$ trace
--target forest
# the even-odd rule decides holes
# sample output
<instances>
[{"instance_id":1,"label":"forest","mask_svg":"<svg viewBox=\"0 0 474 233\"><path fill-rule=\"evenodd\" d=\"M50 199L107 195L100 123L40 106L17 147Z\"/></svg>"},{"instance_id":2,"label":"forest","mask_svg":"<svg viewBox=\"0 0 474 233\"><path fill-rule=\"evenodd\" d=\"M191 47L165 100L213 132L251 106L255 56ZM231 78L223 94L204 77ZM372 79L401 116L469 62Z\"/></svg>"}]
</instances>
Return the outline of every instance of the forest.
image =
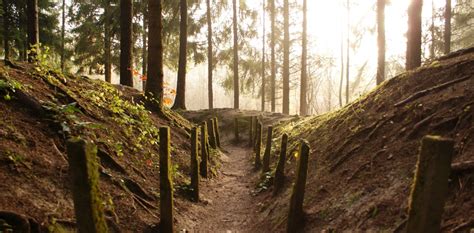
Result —
<instances>
[{"instance_id":1,"label":"forest","mask_svg":"<svg viewBox=\"0 0 474 233\"><path fill-rule=\"evenodd\" d=\"M474 0L381 0L363 1L253 0L0 0L0 55L4 61L0 65L0 232L341 232L470 232L474 231L474 42Z\"/></svg>"}]
</instances>

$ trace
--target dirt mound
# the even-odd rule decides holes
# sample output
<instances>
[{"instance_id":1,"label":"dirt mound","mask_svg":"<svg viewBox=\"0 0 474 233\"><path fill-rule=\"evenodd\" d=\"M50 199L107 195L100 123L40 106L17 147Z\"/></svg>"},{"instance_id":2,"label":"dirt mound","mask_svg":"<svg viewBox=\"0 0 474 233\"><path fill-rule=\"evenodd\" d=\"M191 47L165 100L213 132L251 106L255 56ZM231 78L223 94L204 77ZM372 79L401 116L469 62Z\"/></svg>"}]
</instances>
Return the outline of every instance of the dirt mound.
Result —
<instances>
[{"instance_id":1,"label":"dirt mound","mask_svg":"<svg viewBox=\"0 0 474 233\"><path fill-rule=\"evenodd\" d=\"M424 135L433 134L455 139L455 163L470 161L474 160L474 129L473 125L474 91L474 48L449 55L411 72L405 73L387 81L373 91L338 111L315 117L308 117L278 125L274 144L279 143L279 137L283 132L289 134L292 154L296 151L300 139L306 139L310 142L312 150L309 167L304 207L307 214L305 230L309 232L332 231L392 231L400 228L406 218L408 198L421 139ZM464 230L474 228L474 171L450 179L450 194L445 206L442 227L443 231ZM276 198L271 197L271 192L260 195L258 200L264 203L259 217L260 223L255 229L270 226L275 232L285 229L290 190L290 184L294 179L296 158L290 155L286 169L287 181L285 191ZM273 162L277 161L278 149L279 145L273 145Z\"/></svg>"},{"instance_id":2,"label":"dirt mound","mask_svg":"<svg viewBox=\"0 0 474 233\"><path fill-rule=\"evenodd\" d=\"M33 225L43 229L56 230L74 227L74 216L65 144L68 137L78 136L94 142L98 145L101 171L100 188L105 205L109 224L126 231L141 232L159 222L158 131L159 126L170 126L172 131L172 146L173 176L177 188L188 183L189 155L189 131L193 125L176 113L167 110L164 114L157 114L155 104L136 90L82 77L66 76L43 67L34 67L27 64L13 67L0 65L0 212L0 221L30 219ZM184 198L179 197L175 208L180 209ZM177 220L184 219L177 210Z\"/></svg>"}]
</instances>

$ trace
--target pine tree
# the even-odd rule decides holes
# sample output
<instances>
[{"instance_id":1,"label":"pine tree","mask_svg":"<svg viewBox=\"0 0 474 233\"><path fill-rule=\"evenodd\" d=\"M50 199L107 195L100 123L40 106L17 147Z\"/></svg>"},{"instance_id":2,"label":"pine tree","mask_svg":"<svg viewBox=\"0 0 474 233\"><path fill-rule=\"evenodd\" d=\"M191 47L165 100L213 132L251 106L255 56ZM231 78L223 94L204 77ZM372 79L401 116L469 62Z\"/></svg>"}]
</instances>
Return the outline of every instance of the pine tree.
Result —
<instances>
[{"instance_id":1,"label":"pine tree","mask_svg":"<svg viewBox=\"0 0 474 233\"><path fill-rule=\"evenodd\" d=\"M307 99L307 88L308 84L307 69L307 0L303 0L303 19L302 46L302 61L301 68L300 99L300 115L303 116L307 115L308 106Z\"/></svg>"},{"instance_id":2,"label":"pine tree","mask_svg":"<svg viewBox=\"0 0 474 233\"><path fill-rule=\"evenodd\" d=\"M444 53L446 54L450 53L451 49L451 20L452 14L451 0L446 0L445 12L444 15L445 19L444 32Z\"/></svg>"},{"instance_id":3,"label":"pine tree","mask_svg":"<svg viewBox=\"0 0 474 233\"><path fill-rule=\"evenodd\" d=\"M265 73L265 66L266 62L265 51L265 26L265 0L262 0L262 25L263 23L262 32L263 30L262 37L262 73L261 78L262 78L261 97L261 111L265 111L265 90L266 86Z\"/></svg>"},{"instance_id":4,"label":"pine tree","mask_svg":"<svg viewBox=\"0 0 474 233\"><path fill-rule=\"evenodd\" d=\"M181 109L186 110L185 100L186 80L186 70L187 48L187 23L188 19L187 8L187 0L180 0L180 32L179 59L178 72L177 83L176 98L174 104L172 108L175 109Z\"/></svg>"},{"instance_id":5,"label":"pine tree","mask_svg":"<svg viewBox=\"0 0 474 233\"><path fill-rule=\"evenodd\" d=\"M120 21L120 27L121 31L120 38L120 84L129 86L133 86L133 40L132 31L133 9L133 0L120 0L120 14L121 12Z\"/></svg>"},{"instance_id":6,"label":"pine tree","mask_svg":"<svg viewBox=\"0 0 474 233\"><path fill-rule=\"evenodd\" d=\"M289 2L288 0L284 0L284 16L283 14L284 22L284 30L283 53L283 110L283 114L289 114L289 95L290 91L289 80L290 75L289 58L290 49L289 26Z\"/></svg>"},{"instance_id":7,"label":"pine tree","mask_svg":"<svg viewBox=\"0 0 474 233\"><path fill-rule=\"evenodd\" d=\"M423 0L412 0L408 9L408 24L407 39L406 62L406 70L411 70L416 68L421 65L421 41L422 31L421 26L422 28L421 16Z\"/></svg>"},{"instance_id":8,"label":"pine tree","mask_svg":"<svg viewBox=\"0 0 474 233\"><path fill-rule=\"evenodd\" d=\"M238 50L239 50L238 37L237 13L237 4L236 0L233 0L233 80L234 102L234 109L239 109L239 97L240 93L239 78L239 64L238 66L239 61Z\"/></svg>"},{"instance_id":9,"label":"pine tree","mask_svg":"<svg viewBox=\"0 0 474 233\"><path fill-rule=\"evenodd\" d=\"M276 86L276 59L275 48L276 40L275 36L276 32L276 25L275 21L276 17L275 2L275 0L269 0L270 7L271 27L271 33L270 37L271 37L270 47L271 51L271 81L270 86L271 90L271 111L274 112L276 111L276 98L275 94Z\"/></svg>"},{"instance_id":10,"label":"pine tree","mask_svg":"<svg viewBox=\"0 0 474 233\"><path fill-rule=\"evenodd\" d=\"M38 5L38 0L27 0L27 17L28 21L27 22L28 44L29 49L33 49L33 46L39 45L39 26ZM28 59L29 62L34 62L36 59L37 52L30 52Z\"/></svg>"},{"instance_id":11,"label":"pine tree","mask_svg":"<svg viewBox=\"0 0 474 233\"><path fill-rule=\"evenodd\" d=\"M9 60L10 58L10 31L9 27L11 15L10 17L10 7L9 0L3 0L3 20L4 26L3 30L4 44L4 56L5 60Z\"/></svg>"},{"instance_id":12,"label":"pine tree","mask_svg":"<svg viewBox=\"0 0 474 233\"><path fill-rule=\"evenodd\" d=\"M378 54L378 60L377 69L376 80L376 84L379 85L385 80L385 52L386 48L385 41L385 1L387 0L377 0L377 32Z\"/></svg>"},{"instance_id":13,"label":"pine tree","mask_svg":"<svg viewBox=\"0 0 474 233\"><path fill-rule=\"evenodd\" d=\"M206 0L206 9L207 7L206 18L207 22L208 34L207 40L208 44L208 52L207 56L208 58L208 103L209 109L213 109L214 108L213 99L213 50L212 39L213 33L212 29L211 8L210 0Z\"/></svg>"}]
</instances>

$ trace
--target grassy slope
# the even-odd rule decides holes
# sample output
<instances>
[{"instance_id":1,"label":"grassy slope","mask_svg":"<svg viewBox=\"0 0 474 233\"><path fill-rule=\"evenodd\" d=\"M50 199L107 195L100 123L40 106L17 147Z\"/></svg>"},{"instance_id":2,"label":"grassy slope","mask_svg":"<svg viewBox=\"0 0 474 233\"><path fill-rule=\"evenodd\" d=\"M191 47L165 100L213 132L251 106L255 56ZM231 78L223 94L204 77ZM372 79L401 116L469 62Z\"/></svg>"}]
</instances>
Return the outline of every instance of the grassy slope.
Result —
<instances>
[{"instance_id":1,"label":"grassy slope","mask_svg":"<svg viewBox=\"0 0 474 233\"><path fill-rule=\"evenodd\" d=\"M407 202L421 138L428 134L436 134L453 138L456 143L456 155L453 162L474 161L473 121L474 87L474 51L471 49L463 54L445 58L411 72L400 75L384 83L375 90L338 111L320 116L306 118L281 124L277 129L277 138L284 132L290 135L290 148L293 152L297 149L298 139L303 138L310 142L312 150L309 167L306 193L304 206L307 213L306 231L317 232L322 230L393 231L402 223L406 216ZM469 175L451 180L450 185L451 189L443 218L443 230L452 230L463 223L471 221L474 214L474 193L473 176ZM275 230L285 229L287 209L290 192L290 183L294 179L295 157L291 155L286 168L288 178L286 190L275 199L268 193L261 195L259 201L263 202L260 218L262 223L258 227L270 227ZM395 104L422 90L463 77L467 79L395 107ZM278 154L278 146L274 145L274 155ZM273 143L279 142L279 137Z\"/></svg>"}]
</instances>

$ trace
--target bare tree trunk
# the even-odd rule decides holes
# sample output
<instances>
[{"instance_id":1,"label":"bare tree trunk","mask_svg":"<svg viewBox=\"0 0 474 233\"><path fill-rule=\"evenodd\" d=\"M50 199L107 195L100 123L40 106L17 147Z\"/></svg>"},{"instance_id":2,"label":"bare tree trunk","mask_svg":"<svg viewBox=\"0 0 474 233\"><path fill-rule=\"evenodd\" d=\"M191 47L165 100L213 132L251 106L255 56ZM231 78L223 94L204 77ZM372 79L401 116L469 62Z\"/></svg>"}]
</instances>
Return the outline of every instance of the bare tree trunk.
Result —
<instances>
[{"instance_id":1,"label":"bare tree trunk","mask_svg":"<svg viewBox=\"0 0 474 233\"><path fill-rule=\"evenodd\" d=\"M284 0L284 16L283 14L284 22L284 31L283 52L284 52L283 59L283 114L289 114L289 100L290 102L289 95L290 90L289 81L289 75L290 77L289 68L289 52L290 46L289 31L289 2L288 0Z\"/></svg>"},{"instance_id":2,"label":"bare tree trunk","mask_svg":"<svg viewBox=\"0 0 474 233\"><path fill-rule=\"evenodd\" d=\"M262 74L261 101L261 111L265 111L265 90L266 86L265 73L265 65L266 61L265 52L265 1L267 0L262 0L262 15L263 27L262 46Z\"/></svg>"},{"instance_id":3,"label":"bare tree trunk","mask_svg":"<svg viewBox=\"0 0 474 233\"><path fill-rule=\"evenodd\" d=\"M4 48L5 60L9 60L10 50L10 34L9 27L10 19L9 0L3 0L3 14L4 30L3 34L4 38Z\"/></svg>"},{"instance_id":4,"label":"bare tree trunk","mask_svg":"<svg viewBox=\"0 0 474 233\"><path fill-rule=\"evenodd\" d=\"M148 0L148 8L149 12L153 12L153 14L149 14L149 22L148 45L148 76L147 83L145 91L148 96L152 96L158 100L159 106L161 109L163 106L163 82L163 55L162 32L162 4L161 0Z\"/></svg>"},{"instance_id":5,"label":"bare tree trunk","mask_svg":"<svg viewBox=\"0 0 474 233\"><path fill-rule=\"evenodd\" d=\"M349 89L350 84L349 80L350 74L350 5L349 7L350 2L351 1L347 0L347 36L346 61L346 104L349 103L350 90Z\"/></svg>"},{"instance_id":6,"label":"bare tree trunk","mask_svg":"<svg viewBox=\"0 0 474 233\"><path fill-rule=\"evenodd\" d=\"M129 86L133 86L133 52L132 31L133 9L133 4L132 0L120 0L120 10L121 14L120 21L121 36L120 41L120 84Z\"/></svg>"},{"instance_id":7,"label":"bare tree trunk","mask_svg":"<svg viewBox=\"0 0 474 233\"><path fill-rule=\"evenodd\" d=\"M270 0L270 4L271 24L271 75L271 82L270 86L271 90L271 111L274 112L276 111L276 101L275 97L276 85L276 67L275 46L275 29L276 31L275 24L275 0Z\"/></svg>"},{"instance_id":8,"label":"bare tree trunk","mask_svg":"<svg viewBox=\"0 0 474 233\"><path fill-rule=\"evenodd\" d=\"M446 54L450 53L451 49L451 16L452 18L451 0L446 0L445 15L444 13L445 18L444 33L444 53Z\"/></svg>"},{"instance_id":9,"label":"bare tree trunk","mask_svg":"<svg viewBox=\"0 0 474 233\"><path fill-rule=\"evenodd\" d=\"M432 0L431 3L432 8L431 23L430 30L431 36L430 53L430 58L433 59L435 58L435 22L435 13L434 0Z\"/></svg>"},{"instance_id":10,"label":"bare tree trunk","mask_svg":"<svg viewBox=\"0 0 474 233\"><path fill-rule=\"evenodd\" d=\"M186 108L185 102L186 80L186 74L187 46L187 23L188 19L187 8L187 0L180 0L180 14L181 12L180 21L180 34L179 61L178 70L177 87L176 98L174 104L172 108L175 109L181 109L185 110Z\"/></svg>"},{"instance_id":11,"label":"bare tree trunk","mask_svg":"<svg viewBox=\"0 0 474 233\"><path fill-rule=\"evenodd\" d=\"M111 36L112 38L110 26L111 28L110 17L110 0L106 0L106 4L104 8L104 29L105 31L104 36L105 34L104 42L105 60L104 64L105 68L105 81L111 83L112 70L111 63Z\"/></svg>"},{"instance_id":12,"label":"bare tree trunk","mask_svg":"<svg viewBox=\"0 0 474 233\"><path fill-rule=\"evenodd\" d=\"M147 4L147 0L143 0L143 24L142 43L143 43L142 48L143 46L142 53L142 76L147 76L147 37L148 21L147 23L148 17ZM145 90L146 84L146 80L142 80L142 86L143 90Z\"/></svg>"},{"instance_id":13,"label":"bare tree trunk","mask_svg":"<svg viewBox=\"0 0 474 233\"><path fill-rule=\"evenodd\" d=\"M61 37L61 52L60 63L61 71L65 72L64 71L65 67L65 4L66 6L65 0L63 0L62 3L62 18Z\"/></svg>"},{"instance_id":14,"label":"bare tree trunk","mask_svg":"<svg viewBox=\"0 0 474 233\"><path fill-rule=\"evenodd\" d=\"M28 45L29 43L28 48L31 49L33 45L34 46L39 44L39 19L38 12L39 14L38 5L38 0L27 0L27 17ZM37 52L31 52L28 56L28 61L33 63L36 59Z\"/></svg>"},{"instance_id":15,"label":"bare tree trunk","mask_svg":"<svg viewBox=\"0 0 474 233\"><path fill-rule=\"evenodd\" d=\"M213 109L214 108L213 97L213 52L212 37L213 31L212 33L211 9L210 0L206 0L207 12L207 16L208 38L208 101L209 109Z\"/></svg>"},{"instance_id":16,"label":"bare tree trunk","mask_svg":"<svg viewBox=\"0 0 474 233\"><path fill-rule=\"evenodd\" d=\"M308 106L307 101L307 85L308 87L307 80L307 0L303 0L303 19L302 46L302 54L301 75L301 80L300 101L300 115L303 116L307 115Z\"/></svg>"},{"instance_id":17,"label":"bare tree trunk","mask_svg":"<svg viewBox=\"0 0 474 233\"><path fill-rule=\"evenodd\" d=\"M408 23L407 40L406 63L406 70L411 70L416 68L421 65L421 47L422 25L421 18L423 0L412 0L408 9Z\"/></svg>"},{"instance_id":18,"label":"bare tree trunk","mask_svg":"<svg viewBox=\"0 0 474 233\"><path fill-rule=\"evenodd\" d=\"M236 0L233 0L233 72L234 74L233 79L234 101L234 109L239 109L239 95L240 91L239 80L238 59L238 51L239 47L238 42L238 35L237 14L237 4Z\"/></svg>"},{"instance_id":19,"label":"bare tree trunk","mask_svg":"<svg viewBox=\"0 0 474 233\"><path fill-rule=\"evenodd\" d=\"M341 67L341 71L339 89L339 96L338 94L339 100L339 105L342 109L343 104L342 95L343 84L344 78L344 40L342 30L341 28L341 39L340 48L340 52L341 64L340 62Z\"/></svg>"},{"instance_id":20,"label":"bare tree trunk","mask_svg":"<svg viewBox=\"0 0 474 233\"><path fill-rule=\"evenodd\" d=\"M385 80L385 52L386 48L385 35L385 1L387 0L377 0L377 32L378 54L378 62L377 67L376 84L379 85Z\"/></svg>"}]
</instances>

